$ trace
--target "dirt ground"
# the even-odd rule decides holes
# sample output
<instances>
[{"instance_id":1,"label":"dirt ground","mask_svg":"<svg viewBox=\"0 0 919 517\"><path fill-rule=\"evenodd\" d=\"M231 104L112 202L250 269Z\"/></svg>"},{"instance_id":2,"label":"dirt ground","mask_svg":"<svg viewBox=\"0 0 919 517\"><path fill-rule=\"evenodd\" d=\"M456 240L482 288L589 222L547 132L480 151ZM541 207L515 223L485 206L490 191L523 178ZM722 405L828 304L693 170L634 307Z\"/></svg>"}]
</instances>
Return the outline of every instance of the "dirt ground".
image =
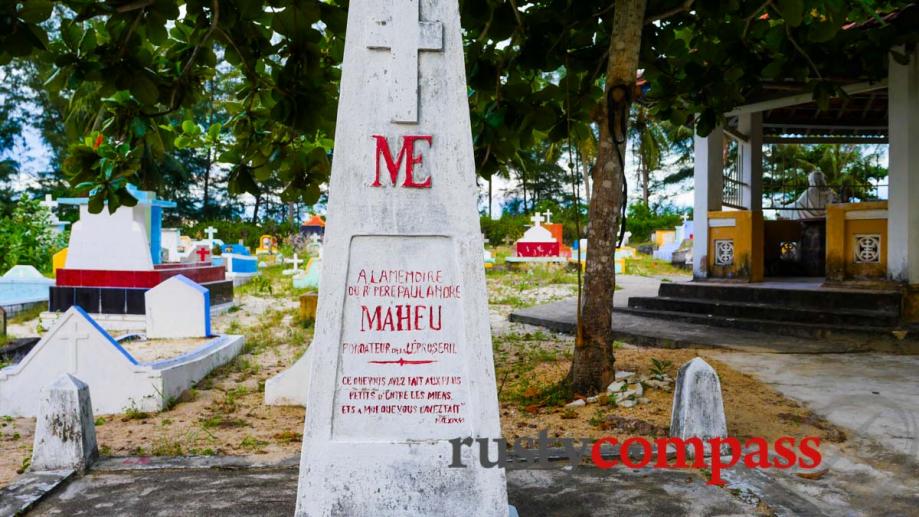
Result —
<instances>
[{"instance_id":1,"label":"dirt ground","mask_svg":"<svg viewBox=\"0 0 919 517\"><path fill-rule=\"evenodd\" d=\"M188 455L257 455L267 457L287 457L299 453L304 419L303 408L264 406L262 402L265 381L290 366L304 352L312 336L312 327L297 321L298 294L290 287L290 278L280 275L280 268L272 268L261 279L237 290L239 308L215 317L217 332L246 335L247 343L243 353L229 364L217 370L183 395L169 410L154 414L131 411L123 415L97 415L96 430L101 454L114 456L131 455L175 456ZM534 436L544 428L553 436L594 438L605 435L660 436L667 434L673 393L648 387L644 393L649 402L629 408L615 407L602 401L577 408L564 408L577 394L566 394L555 387L568 371L573 338L505 321L510 309L569 296L576 288L576 274L562 270L517 271L490 271L488 277L496 370L504 437L511 442L518 436ZM617 369L644 374L651 372L653 358L674 378L680 365L697 355L706 359L720 373L730 434L738 437L763 436L772 439L782 436L820 435L832 443L846 440L843 433L754 379L708 357L705 350L671 350L635 348L618 342L616 347ZM9 482L29 464L35 419L0 417L0 486Z\"/></svg>"}]
</instances>

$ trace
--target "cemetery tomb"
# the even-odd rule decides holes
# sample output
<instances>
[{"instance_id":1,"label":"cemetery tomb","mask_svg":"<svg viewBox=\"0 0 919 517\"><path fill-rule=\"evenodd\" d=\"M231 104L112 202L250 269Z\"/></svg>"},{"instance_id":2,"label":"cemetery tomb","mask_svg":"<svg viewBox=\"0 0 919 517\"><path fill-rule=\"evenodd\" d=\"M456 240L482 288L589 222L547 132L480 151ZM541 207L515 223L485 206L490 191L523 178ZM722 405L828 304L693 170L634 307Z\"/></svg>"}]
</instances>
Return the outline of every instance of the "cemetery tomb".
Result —
<instances>
[{"instance_id":1,"label":"cemetery tomb","mask_svg":"<svg viewBox=\"0 0 919 517\"><path fill-rule=\"evenodd\" d=\"M353 0L349 9L334 157L329 187L328 215L315 335L310 350L306 418L297 501L297 515L394 516L398 515L507 516L508 510L504 469L480 467L477 454L467 449L461 453L467 468L449 468L453 453L449 440L458 437L500 438L500 430L482 254L483 245L476 203L475 174L458 4L455 0L380 2L376 0Z\"/></svg>"},{"instance_id":2,"label":"cemetery tomb","mask_svg":"<svg viewBox=\"0 0 919 517\"><path fill-rule=\"evenodd\" d=\"M675 228L672 241L669 236L669 232L663 232L658 236L662 241L658 248L653 254L654 258L668 262L673 262L673 257L674 253L681 249L685 249L690 246L693 238L693 222L684 216L684 221L682 225Z\"/></svg>"},{"instance_id":3,"label":"cemetery tomb","mask_svg":"<svg viewBox=\"0 0 919 517\"><path fill-rule=\"evenodd\" d=\"M259 240L259 246L256 250L256 255L272 255L278 253L277 246L277 240L274 236L268 235L262 235Z\"/></svg>"},{"instance_id":4,"label":"cemetery tomb","mask_svg":"<svg viewBox=\"0 0 919 517\"><path fill-rule=\"evenodd\" d=\"M561 225L550 225L551 229L547 229L544 223L543 213L537 212L532 219L533 224L515 244L514 249L514 256L506 258L506 262L511 263L538 262L553 262L566 263L570 257L571 249L566 247L561 239Z\"/></svg>"},{"instance_id":5,"label":"cemetery tomb","mask_svg":"<svg viewBox=\"0 0 919 517\"><path fill-rule=\"evenodd\" d=\"M25 266L19 265L12 268L0 278L0 308L4 309L8 316L12 316L37 305L46 303L49 298L49 289L54 284L54 280L47 278L32 266Z\"/></svg>"},{"instance_id":6,"label":"cemetery tomb","mask_svg":"<svg viewBox=\"0 0 919 517\"><path fill-rule=\"evenodd\" d=\"M226 269L226 278L233 280L235 286L242 285L258 274L258 258L251 255L247 247L240 243L236 244L224 245L220 256L214 257L212 261L214 265L224 265Z\"/></svg>"},{"instance_id":7,"label":"cemetery tomb","mask_svg":"<svg viewBox=\"0 0 919 517\"><path fill-rule=\"evenodd\" d=\"M182 275L209 290L211 305L218 306L233 303L233 281L227 278L225 266L212 264L209 259L210 249L199 247L201 251L192 263L162 263L162 209L175 206L174 203L157 200L153 194L130 188L138 203L133 207L122 206L112 214L105 210L98 214L90 214L85 198L60 200L60 204L71 204L80 206L81 219L73 225L65 267L57 271L56 281L50 292L49 310L53 313L63 312L73 306L79 306L88 312L99 315L126 316L145 314L145 292L170 278ZM99 318L107 327L112 328L107 319ZM121 328L131 328L131 322L123 324ZM52 322L55 315L49 314L47 319Z\"/></svg>"},{"instance_id":8,"label":"cemetery tomb","mask_svg":"<svg viewBox=\"0 0 919 517\"><path fill-rule=\"evenodd\" d=\"M130 408L146 411L161 411L167 403L195 384L215 368L227 363L241 352L244 342L243 336L223 335L205 339L157 340L116 340L79 306L68 310L41 339L30 352L17 363L0 370L0 414L15 416L37 416L41 405L42 389L66 373L78 378L89 385L94 413L99 414L119 414Z\"/></svg>"},{"instance_id":9,"label":"cemetery tomb","mask_svg":"<svg viewBox=\"0 0 919 517\"><path fill-rule=\"evenodd\" d=\"M209 291L181 274L167 280L145 293L146 317L146 336L150 339L209 337L211 332L210 295Z\"/></svg>"}]
</instances>

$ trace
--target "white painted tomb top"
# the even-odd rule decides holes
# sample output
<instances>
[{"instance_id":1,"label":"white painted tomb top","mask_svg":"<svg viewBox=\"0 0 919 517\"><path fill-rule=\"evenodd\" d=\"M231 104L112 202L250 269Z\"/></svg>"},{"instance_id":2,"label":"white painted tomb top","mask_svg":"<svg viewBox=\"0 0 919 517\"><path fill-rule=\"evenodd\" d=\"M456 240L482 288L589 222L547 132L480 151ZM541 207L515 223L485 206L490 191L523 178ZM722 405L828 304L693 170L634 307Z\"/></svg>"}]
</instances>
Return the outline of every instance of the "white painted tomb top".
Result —
<instances>
[{"instance_id":1,"label":"white painted tomb top","mask_svg":"<svg viewBox=\"0 0 919 517\"><path fill-rule=\"evenodd\" d=\"M453 468L451 438L499 438L500 430L482 256L483 245L476 203L475 171L457 0L351 0L349 12L329 199L315 335L310 350L306 419L296 514L313 516L508 515L504 469L484 469L468 447L461 454L467 469Z\"/></svg>"},{"instance_id":2,"label":"white painted tomb top","mask_svg":"<svg viewBox=\"0 0 919 517\"><path fill-rule=\"evenodd\" d=\"M147 213L143 204L139 203L133 207L120 206L113 214L109 214L107 209L98 214L91 214L87 205L80 205L80 218L72 227L66 263L66 269L89 270L135 271L148 271L154 269L147 234Z\"/></svg>"},{"instance_id":3,"label":"white painted tomb top","mask_svg":"<svg viewBox=\"0 0 919 517\"><path fill-rule=\"evenodd\" d=\"M146 323L146 336L150 339L170 339L209 337L211 333L210 296L209 290L182 275L178 275L168 279L145 293Z\"/></svg>"},{"instance_id":4,"label":"white painted tomb top","mask_svg":"<svg viewBox=\"0 0 919 517\"><path fill-rule=\"evenodd\" d=\"M555 243L556 239L549 230L542 226L543 222L542 214L537 211L532 220L533 226L529 228L519 240L518 242L528 242L551 243Z\"/></svg>"}]
</instances>

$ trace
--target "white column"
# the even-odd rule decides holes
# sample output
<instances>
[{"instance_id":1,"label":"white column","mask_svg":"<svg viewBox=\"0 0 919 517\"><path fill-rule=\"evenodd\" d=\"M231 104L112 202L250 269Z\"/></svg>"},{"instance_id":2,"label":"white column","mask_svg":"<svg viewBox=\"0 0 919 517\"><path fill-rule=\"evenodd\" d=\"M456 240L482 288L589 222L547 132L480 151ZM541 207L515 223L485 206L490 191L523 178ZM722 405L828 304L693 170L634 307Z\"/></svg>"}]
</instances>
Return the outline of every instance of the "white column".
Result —
<instances>
[{"instance_id":1,"label":"white column","mask_svg":"<svg viewBox=\"0 0 919 517\"><path fill-rule=\"evenodd\" d=\"M762 147L763 143L762 120L762 112L746 113L738 115L738 131L749 138L746 142L738 142L739 158L739 165L741 169L741 180L746 186L743 190L743 196L742 200L743 206L752 211L762 210L762 180Z\"/></svg>"},{"instance_id":2,"label":"white column","mask_svg":"<svg viewBox=\"0 0 919 517\"><path fill-rule=\"evenodd\" d=\"M720 211L722 207L723 183L723 132L720 126L714 129L709 136L705 137L694 136L694 211L693 276L698 279L707 278L708 228L708 211Z\"/></svg>"},{"instance_id":3,"label":"white column","mask_svg":"<svg viewBox=\"0 0 919 517\"><path fill-rule=\"evenodd\" d=\"M888 276L894 280L919 285L919 59L914 53L909 64L904 66L890 58L888 87L889 101L889 183L888 250Z\"/></svg>"}]
</instances>

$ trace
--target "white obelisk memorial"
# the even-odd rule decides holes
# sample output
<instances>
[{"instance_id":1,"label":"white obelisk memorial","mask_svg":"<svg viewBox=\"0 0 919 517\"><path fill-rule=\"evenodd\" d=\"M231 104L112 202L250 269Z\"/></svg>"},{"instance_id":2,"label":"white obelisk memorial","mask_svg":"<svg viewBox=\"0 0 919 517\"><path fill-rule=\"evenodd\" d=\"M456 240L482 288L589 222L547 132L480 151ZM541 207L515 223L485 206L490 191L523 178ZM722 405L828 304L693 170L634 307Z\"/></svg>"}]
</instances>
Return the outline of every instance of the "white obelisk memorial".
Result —
<instances>
[{"instance_id":1,"label":"white obelisk memorial","mask_svg":"<svg viewBox=\"0 0 919 517\"><path fill-rule=\"evenodd\" d=\"M297 514L313 516L505 516L508 512L504 469L480 467L479 444L461 449L466 468L451 468L452 448L449 439L501 437L476 198L475 174L458 4L457 0L351 0L349 13L324 247L325 264L322 274L307 398L307 411L298 490Z\"/></svg>"}]
</instances>

